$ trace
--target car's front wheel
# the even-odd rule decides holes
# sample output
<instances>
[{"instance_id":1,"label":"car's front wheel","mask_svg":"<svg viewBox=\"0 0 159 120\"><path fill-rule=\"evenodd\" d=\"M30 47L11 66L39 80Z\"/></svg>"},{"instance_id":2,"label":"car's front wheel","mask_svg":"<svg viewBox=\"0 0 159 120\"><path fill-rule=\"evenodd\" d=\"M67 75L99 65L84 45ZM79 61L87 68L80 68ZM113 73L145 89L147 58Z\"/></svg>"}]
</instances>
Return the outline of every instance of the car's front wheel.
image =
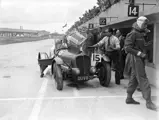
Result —
<instances>
[{"instance_id":1,"label":"car's front wheel","mask_svg":"<svg viewBox=\"0 0 159 120\"><path fill-rule=\"evenodd\" d=\"M110 64L104 61L101 63L101 65L98 72L98 77L101 85L105 87L108 87L110 83L111 77L111 69Z\"/></svg>"},{"instance_id":2,"label":"car's front wheel","mask_svg":"<svg viewBox=\"0 0 159 120\"><path fill-rule=\"evenodd\" d=\"M62 72L60 66L55 63L53 65L53 74L55 81L55 85L57 90L62 90L63 88L63 79Z\"/></svg>"}]
</instances>

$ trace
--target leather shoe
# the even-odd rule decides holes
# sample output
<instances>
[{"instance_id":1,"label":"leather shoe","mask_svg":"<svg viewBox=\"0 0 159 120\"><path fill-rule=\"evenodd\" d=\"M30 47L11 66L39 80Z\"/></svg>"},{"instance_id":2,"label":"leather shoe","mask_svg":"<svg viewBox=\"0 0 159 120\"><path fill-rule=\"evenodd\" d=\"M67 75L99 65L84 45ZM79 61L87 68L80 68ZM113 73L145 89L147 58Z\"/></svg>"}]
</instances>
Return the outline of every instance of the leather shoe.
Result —
<instances>
[{"instance_id":1,"label":"leather shoe","mask_svg":"<svg viewBox=\"0 0 159 120\"><path fill-rule=\"evenodd\" d=\"M43 72L40 76L41 78L44 77L44 76Z\"/></svg>"},{"instance_id":2,"label":"leather shoe","mask_svg":"<svg viewBox=\"0 0 159 120\"><path fill-rule=\"evenodd\" d=\"M140 103L136 101L132 98L127 98L126 101L127 104L140 104Z\"/></svg>"},{"instance_id":3,"label":"leather shoe","mask_svg":"<svg viewBox=\"0 0 159 120\"><path fill-rule=\"evenodd\" d=\"M147 108L151 110L157 111L157 106L155 104L151 102L147 102L146 105Z\"/></svg>"}]
</instances>

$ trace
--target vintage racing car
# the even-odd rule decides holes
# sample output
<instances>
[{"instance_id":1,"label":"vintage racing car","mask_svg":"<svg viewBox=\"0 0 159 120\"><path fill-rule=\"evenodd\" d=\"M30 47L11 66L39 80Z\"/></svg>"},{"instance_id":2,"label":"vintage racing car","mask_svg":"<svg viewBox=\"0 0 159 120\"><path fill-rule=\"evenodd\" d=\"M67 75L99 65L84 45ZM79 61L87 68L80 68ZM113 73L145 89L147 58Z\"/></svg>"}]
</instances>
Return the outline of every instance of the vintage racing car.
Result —
<instances>
[{"instance_id":1,"label":"vintage racing car","mask_svg":"<svg viewBox=\"0 0 159 120\"><path fill-rule=\"evenodd\" d=\"M70 43L74 41L72 37L67 37L67 42L68 40L69 45L64 47L62 45L62 41L59 45L59 43L56 43L55 56L52 58L47 57L47 53L43 53L39 53L38 58L38 62L40 67L41 73L43 72L45 68L49 65L51 65L51 73L53 76L55 80L56 89L58 90L62 90L63 88L63 81L68 79L77 84L80 82L85 82L89 80L91 80L96 77L99 78L99 81L101 85L106 87L109 86L110 81L111 77L111 72L109 60L105 58L99 53L93 53L91 57L87 55L83 52L81 48L84 46L84 42L81 46L76 43ZM41 59L41 55L44 54L45 54L46 58L47 59Z\"/></svg>"}]
</instances>

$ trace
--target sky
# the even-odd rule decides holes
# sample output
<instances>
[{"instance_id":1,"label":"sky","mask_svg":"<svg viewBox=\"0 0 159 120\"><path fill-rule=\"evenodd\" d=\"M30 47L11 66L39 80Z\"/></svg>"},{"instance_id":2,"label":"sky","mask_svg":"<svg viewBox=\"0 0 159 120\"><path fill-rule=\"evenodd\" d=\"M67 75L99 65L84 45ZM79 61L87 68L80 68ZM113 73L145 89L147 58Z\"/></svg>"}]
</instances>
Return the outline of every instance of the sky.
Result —
<instances>
[{"instance_id":1,"label":"sky","mask_svg":"<svg viewBox=\"0 0 159 120\"><path fill-rule=\"evenodd\" d=\"M97 5L97 0L0 0L0 28L20 28L20 26L23 26L23 29L40 30L45 30L51 32L57 32L62 33L64 32L73 25L75 21L79 20L79 17L82 17L82 14L84 14L86 10L90 9L95 5ZM67 23L67 27L63 28L62 27Z\"/></svg>"}]
</instances>

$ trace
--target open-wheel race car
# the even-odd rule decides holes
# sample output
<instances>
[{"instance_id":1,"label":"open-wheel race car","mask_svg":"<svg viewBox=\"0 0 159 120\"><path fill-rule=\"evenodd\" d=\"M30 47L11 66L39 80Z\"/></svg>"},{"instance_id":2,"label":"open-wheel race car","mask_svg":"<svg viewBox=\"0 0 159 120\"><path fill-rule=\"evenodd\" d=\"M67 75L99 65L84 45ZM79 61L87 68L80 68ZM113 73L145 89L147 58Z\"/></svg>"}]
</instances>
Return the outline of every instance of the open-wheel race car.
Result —
<instances>
[{"instance_id":1,"label":"open-wheel race car","mask_svg":"<svg viewBox=\"0 0 159 120\"><path fill-rule=\"evenodd\" d=\"M73 47L69 46L70 47L59 47L57 50L56 48L54 53L55 53L54 57L49 59L47 56L46 59L42 59L40 58L41 54L45 54L43 53L39 53L38 62L42 73L48 65L51 65L51 73L53 76L55 80L56 87L58 90L62 90L63 88L63 81L68 79L77 84L80 82L85 82L89 80L91 80L96 77L99 78L99 81L101 85L106 87L109 86L110 81L111 77L111 72L109 60L107 60L99 53L93 53L91 57L87 55L83 52L79 50L79 51L76 49L78 52L71 52ZM91 58L94 56L96 58ZM45 52L46 56L48 55ZM74 51L75 51L75 49L73 50ZM93 65L92 63L93 61Z\"/></svg>"}]
</instances>

